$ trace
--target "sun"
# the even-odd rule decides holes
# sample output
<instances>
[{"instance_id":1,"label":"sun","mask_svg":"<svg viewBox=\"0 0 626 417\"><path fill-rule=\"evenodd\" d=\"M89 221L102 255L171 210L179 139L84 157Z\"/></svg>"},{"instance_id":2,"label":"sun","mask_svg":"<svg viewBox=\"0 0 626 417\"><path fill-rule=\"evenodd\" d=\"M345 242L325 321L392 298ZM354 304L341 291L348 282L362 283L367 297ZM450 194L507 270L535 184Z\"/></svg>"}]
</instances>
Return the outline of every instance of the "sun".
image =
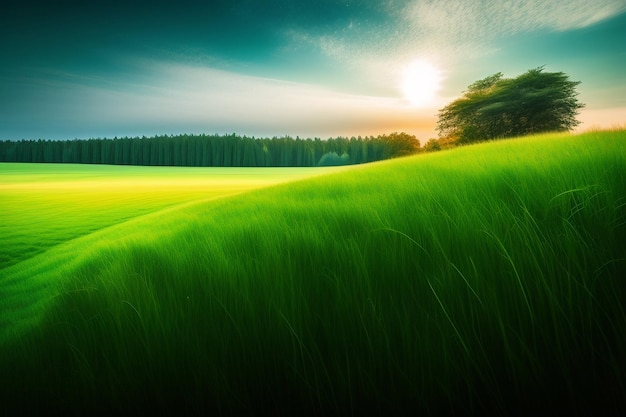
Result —
<instances>
[{"instance_id":1,"label":"sun","mask_svg":"<svg viewBox=\"0 0 626 417\"><path fill-rule=\"evenodd\" d=\"M423 60L415 60L405 67L402 78L401 90L408 101L415 107L425 107L434 104L442 80L441 71L436 67L427 61Z\"/></svg>"}]
</instances>

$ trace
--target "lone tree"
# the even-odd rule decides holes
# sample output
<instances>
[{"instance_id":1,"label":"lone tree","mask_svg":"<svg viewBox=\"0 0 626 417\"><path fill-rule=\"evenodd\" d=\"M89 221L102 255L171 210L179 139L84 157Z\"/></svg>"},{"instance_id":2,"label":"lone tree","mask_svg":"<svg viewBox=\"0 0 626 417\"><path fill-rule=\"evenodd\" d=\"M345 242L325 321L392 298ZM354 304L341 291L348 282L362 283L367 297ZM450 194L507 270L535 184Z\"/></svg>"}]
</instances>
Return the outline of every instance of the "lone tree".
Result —
<instances>
[{"instance_id":1,"label":"lone tree","mask_svg":"<svg viewBox=\"0 0 626 417\"><path fill-rule=\"evenodd\" d=\"M461 97L439 110L437 128L440 137L445 138L453 137L460 143L469 143L487 139L502 138L552 131L568 131L580 124L576 118L578 110L585 105L578 102L576 88L580 81L570 81L564 72L544 72L542 66L511 79L503 78L502 72L497 73L471 84Z\"/></svg>"}]
</instances>

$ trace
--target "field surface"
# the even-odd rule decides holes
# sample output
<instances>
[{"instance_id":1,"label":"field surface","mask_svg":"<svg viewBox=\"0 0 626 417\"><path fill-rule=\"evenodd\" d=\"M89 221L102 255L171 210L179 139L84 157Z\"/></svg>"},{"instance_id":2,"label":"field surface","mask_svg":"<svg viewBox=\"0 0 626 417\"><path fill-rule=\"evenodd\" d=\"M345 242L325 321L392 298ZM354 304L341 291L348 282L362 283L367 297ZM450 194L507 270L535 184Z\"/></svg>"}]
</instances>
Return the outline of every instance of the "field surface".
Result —
<instances>
[{"instance_id":1,"label":"field surface","mask_svg":"<svg viewBox=\"0 0 626 417\"><path fill-rule=\"evenodd\" d=\"M70 170L94 169L100 176L60 177L52 167L37 180L30 179L32 165L12 174L5 170L2 207L11 217L2 245L22 245L27 255L15 262L16 250L0 274L0 413L143 414L156 409L167 415L256 415L262 410L272 415L529 415L541 412L569 415L617 415L626 411L626 284L626 131L608 131L577 135L553 134L505 140L352 167L309 178L278 184L253 189L245 178L241 188L223 187L232 195L221 198L192 171L172 169L157 180L141 168L124 167L117 178L110 167L64 167ZM21 231L33 234L59 221L64 227L31 239L37 251L22 243ZM47 180L60 190L82 187L77 193L48 192ZM47 220L33 226L40 209Z\"/></svg>"},{"instance_id":2,"label":"field surface","mask_svg":"<svg viewBox=\"0 0 626 417\"><path fill-rule=\"evenodd\" d=\"M0 163L0 269L24 260L53 246L115 224L169 207L194 201L218 198L280 183L330 172L338 168L197 168L59 164Z\"/></svg>"}]
</instances>

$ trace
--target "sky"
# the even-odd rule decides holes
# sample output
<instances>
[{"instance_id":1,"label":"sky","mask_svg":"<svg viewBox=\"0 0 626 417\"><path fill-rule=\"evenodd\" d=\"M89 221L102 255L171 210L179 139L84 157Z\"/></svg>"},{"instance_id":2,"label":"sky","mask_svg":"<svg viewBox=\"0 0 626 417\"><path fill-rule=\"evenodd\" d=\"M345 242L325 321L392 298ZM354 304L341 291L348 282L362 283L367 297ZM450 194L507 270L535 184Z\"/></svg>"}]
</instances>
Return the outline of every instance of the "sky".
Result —
<instances>
[{"instance_id":1,"label":"sky","mask_svg":"<svg viewBox=\"0 0 626 417\"><path fill-rule=\"evenodd\" d=\"M9 0L0 15L0 140L100 138L187 134L236 134L259 137L288 136L311 137L364 136L403 131L415 135L423 143L436 136L437 111L456 98L473 82L500 71L509 78L543 65L546 72L564 72L574 81L580 81L578 98L585 105L578 118L582 123L578 130L626 125L626 0L269 0L126 0L59 1Z\"/></svg>"}]
</instances>

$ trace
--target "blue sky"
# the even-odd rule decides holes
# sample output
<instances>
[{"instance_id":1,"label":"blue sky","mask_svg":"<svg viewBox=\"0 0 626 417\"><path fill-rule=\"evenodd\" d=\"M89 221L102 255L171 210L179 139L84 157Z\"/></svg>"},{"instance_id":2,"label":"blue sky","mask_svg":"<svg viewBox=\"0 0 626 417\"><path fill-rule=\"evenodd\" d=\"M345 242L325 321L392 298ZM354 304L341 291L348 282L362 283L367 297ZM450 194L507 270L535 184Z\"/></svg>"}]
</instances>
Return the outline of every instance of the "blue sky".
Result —
<instances>
[{"instance_id":1,"label":"blue sky","mask_svg":"<svg viewBox=\"0 0 626 417\"><path fill-rule=\"evenodd\" d=\"M416 135L423 142L434 136L437 110L461 94L470 83L499 71L511 77L545 64L545 71L563 71L579 84L580 100L587 105L580 113L581 128L626 125L626 0L526 0L481 1L475 0L328 0L306 1L283 0L141 1L22 1L11 1L0 17L0 139L59 139L189 133L235 133L258 136L282 136L319 137L365 135L405 131Z\"/></svg>"}]
</instances>

